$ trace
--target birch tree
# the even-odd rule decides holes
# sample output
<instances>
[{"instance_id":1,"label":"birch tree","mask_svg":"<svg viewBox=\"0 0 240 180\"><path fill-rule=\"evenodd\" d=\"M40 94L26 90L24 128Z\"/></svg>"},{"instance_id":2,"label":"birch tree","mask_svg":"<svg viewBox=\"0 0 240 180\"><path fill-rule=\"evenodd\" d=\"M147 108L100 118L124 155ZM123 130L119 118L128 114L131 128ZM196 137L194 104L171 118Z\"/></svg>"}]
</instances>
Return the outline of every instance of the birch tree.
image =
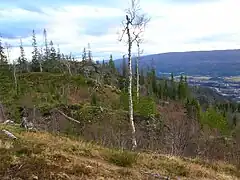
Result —
<instances>
[{"instance_id":1,"label":"birch tree","mask_svg":"<svg viewBox=\"0 0 240 180\"><path fill-rule=\"evenodd\" d=\"M143 52L143 48L141 51L140 46L143 42L143 34L146 26L150 20L150 18L145 14L140 14L138 17L138 18L135 25L137 30L137 33L133 32L133 34L136 40L137 47L137 51L136 66L136 73L137 79L136 77L137 85L137 100L139 100L140 83L139 65L140 57Z\"/></svg>"},{"instance_id":2,"label":"birch tree","mask_svg":"<svg viewBox=\"0 0 240 180\"><path fill-rule=\"evenodd\" d=\"M140 80L139 67L140 53L141 55L140 48L141 39L137 39L136 43L137 41L137 52L138 52L136 60L136 77L137 75L136 79L137 83L136 81L137 87L137 91L136 94L138 102L139 100L140 83Z\"/></svg>"},{"instance_id":3,"label":"birch tree","mask_svg":"<svg viewBox=\"0 0 240 180\"><path fill-rule=\"evenodd\" d=\"M140 5L139 1L135 0L131 0L131 6L126 11L126 18L122 23L123 27L123 31L120 39L118 40L122 41L125 34L127 36L128 54L128 82L129 80L128 87L128 93L129 101L128 99L129 105L129 118L131 127L132 135L132 150L136 149L137 145L136 136L136 131L133 116L133 107L132 88L132 50L133 44L140 36L141 32L139 27L142 27L144 23L145 19L145 15L141 13Z\"/></svg>"}]
</instances>

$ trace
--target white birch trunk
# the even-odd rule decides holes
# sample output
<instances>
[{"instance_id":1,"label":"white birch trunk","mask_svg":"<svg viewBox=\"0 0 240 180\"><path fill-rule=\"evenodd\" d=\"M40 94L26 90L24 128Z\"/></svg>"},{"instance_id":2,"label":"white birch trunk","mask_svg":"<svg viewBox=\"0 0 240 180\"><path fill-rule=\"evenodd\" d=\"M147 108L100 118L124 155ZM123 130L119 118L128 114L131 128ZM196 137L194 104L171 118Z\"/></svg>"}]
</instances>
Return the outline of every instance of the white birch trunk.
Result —
<instances>
[{"instance_id":1,"label":"white birch trunk","mask_svg":"<svg viewBox=\"0 0 240 180\"><path fill-rule=\"evenodd\" d=\"M133 116L133 107L132 90L132 63L131 54L132 42L129 27L127 26L128 43L128 74L129 84L128 88L129 104L129 118L131 127L132 135L132 150L135 150L137 146L136 135L136 131ZM129 22L128 23L129 25Z\"/></svg>"},{"instance_id":2,"label":"white birch trunk","mask_svg":"<svg viewBox=\"0 0 240 180\"><path fill-rule=\"evenodd\" d=\"M139 97L140 85L139 80L140 82L139 71L139 66L140 52L139 42L137 42L138 51L138 55L136 63L137 79L136 77L137 83L137 99L139 102Z\"/></svg>"},{"instance_id":3,"label":"white birch trunk","mask_svg":"<svg viewBox=\"0 0 240 180\"><path fill-rule=\"evenodd\" d=\"M41 61L43 60L41 58L39 61L40 69L41 74L43 72L42 63Z\"/></svg>"}]
</instances>

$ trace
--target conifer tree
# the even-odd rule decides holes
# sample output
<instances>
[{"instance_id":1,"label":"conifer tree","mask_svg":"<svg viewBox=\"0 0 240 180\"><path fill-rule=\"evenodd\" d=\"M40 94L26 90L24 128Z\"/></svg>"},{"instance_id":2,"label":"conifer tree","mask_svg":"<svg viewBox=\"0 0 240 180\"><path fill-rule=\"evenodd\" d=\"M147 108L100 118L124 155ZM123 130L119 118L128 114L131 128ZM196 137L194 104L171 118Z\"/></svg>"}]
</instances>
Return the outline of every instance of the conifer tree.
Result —
<instances>
[{"instance_id":1,"label":"conifer tree","mask_svg":"<svg viewBox=\"0 0 240 180\"><path fill-rule=\"evenodd\" d=\"M25 53L24 48L22 43L22 39L20 39L20 56L18 60L19 65L20 67L20 71L23 72L29 72L28 64L27 60L25 56Z\"/></svg>"},{"instance_id":2,"label":"conifer tree","mask_svg":"<svg viewBox=\"0 0 240 180\"><path fill-rule=\"evenodd\" d=\"M50 44L50 57L51 61L55 61L57 56L56 51L54 47L53 41L51 39Z\"/></svg>"},{"instance_id":3,"label":"conifer tree","mask_svg":"<svg viewBox=\"0 0 240 180\"><path fill-rule=\"evenodd\" d=\"M163 94L164 98L167 99L168 99L168 84L166 78L164 81Z\"/></svg>"},{"instance_id":4,"label":"conifer tree","mask_svg":"<svg viewBox=\"0 0 240 180\"><path fill-rule=\"evenodd\" d=\"M113 59L112 54L110 55L109 66L113 74L115 71L115 65Z\"/></svg>"},{"instance_id":5,"label":"conifer tree","mask_svg":"<svg viewBox=\"0 0 240 180\"><path fill-rule=\"evenodd\" d=\"M88 61L91 62L92 60L92 54L90 46L90 43L88 43Z\"/></svg>"},{"instance_id":6,"label":"conifer tree","mask_svg":"<svg viewBox=\"0 0 240 180\"><path fill-rule=\"evenodd\" d=\"M58 44L57 55L57 60L61 60L61 53L59 45Z\"/></svg>"},{"instance_id":7,"label":"conifer tree","mask_svg":"<svg viewBox=\"0 0 240 180\"><path fill-rule=\"evenodd\" d=\"M152 86L152 90L154 94L157 94L157 85L156 76L156 72L154 68L152 68L151 77L151 79L152 83L151 81Z\"/></svg>"},{"instance_id":8,"label":"conifer tree","mask_svg":"<svg viewBox=\"0 0 240 180\"><path fill-rule=\"evenodd\" d=\"M7 64L8 64L7 59L7 58L4 52L4 48L2 43L2 39L0 35L0 65Z\"/></svg>"},{"instance_id":9,"label":"conifer tree","mask_svg":"<svg viewBox=\"0 0 240 180\"><path fill-rule=\"evenodd\" d=\"M5 64L7 64L11 62L10 56L11 46L10 44L6 43L5 42L5 46L7 55L7 60ZM10 66L9 67L10 69Z\"/></svg>"},{"instance_id":10,"label":"conifer tree","mask_svg":"<svg viewBox=\"0 0 240 180\"><path fill-rule=\"evenodd\" d=\"M176 99L176 95L177 91L176 93L176 87L174 79L173 73L171 73L171 89L172 89L171 93L171 97L174 101Z\"/></svg>"},{"instance_id":11,"label":"conifer tree","mask_svg":"<svg viewBox=\"0 0 240 180\"><path fill-rule=\"evenodd\" d=\"M32 42L33 40L32 44L33 48L32 55L32 71L37 72L41 71L40 70L40 66L39 57L38 58L39 53L37 47L36 35L34 30L33 29L32 36Z\"/></svg>"},{"instance_id":12,"label":"conifer tree","mask_svg":"<svg viewBox=\"0 0 240 180\"><path fill-rule=\"evenodd\" d=\"M184 81L183 75L181 75L180 80L178 87L178 98L181 100L185 98L186 96L186 89Z\"/></svg>"},{"instance_id":13,"label":"conifer tree","mask_svg":"<svg viewBox=\"0 0 240 180\"><path fill-rule=\"evenodd\" d=\"M87 57L87 55L86 48L84 47L82 55L82 61L86 61Z\"/></svg>"},{"instance_id":14,"label":"conifer tree","mask_svg":"<svg viewBox=\"0 0 240 180\"><path fill-rule=\"evenodd\" d=\"M45 51L45 59L48 60L49 58L49 51L47 37L47 32L45 28L43 33L44 35Z\"/></svg>"},{"instance_id":15,"label":"conifer tree","mask_svg":"<svg viewBox=\"0 0 240 180\"><path fill-rule=\"evenodd\" d=\"M158 88L158 96L161 100L163 97L163 88L161 84L162 83L159 83Z\"/></svg>"}]
</instances>

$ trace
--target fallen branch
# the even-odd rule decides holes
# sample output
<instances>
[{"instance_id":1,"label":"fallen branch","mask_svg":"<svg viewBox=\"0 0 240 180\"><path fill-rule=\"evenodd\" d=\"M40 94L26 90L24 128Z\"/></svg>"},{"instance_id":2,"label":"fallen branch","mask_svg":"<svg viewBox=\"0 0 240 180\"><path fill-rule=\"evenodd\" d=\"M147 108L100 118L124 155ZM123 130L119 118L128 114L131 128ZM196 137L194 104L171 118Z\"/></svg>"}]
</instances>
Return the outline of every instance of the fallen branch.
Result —
<instances>
[{"instance_id":1,"label":"fallen branch","mask_svg":"<svg viewBox=\"0 0 240 180\"><path fill-rule=\"evenodd\" d=\"M14 124L14 121L10 120L7 120L2 123L4 124Z\"/></svg>"},{"instance_id":2,"label":"fallen branch","mask_svg":"<svg viewBox=\"0 0 240 180\"><path fill-rule=\"evenodd\" d=\"M81 124L78 120L73 119L73 118L68 116L64 113L61 111L57 109L54 109L66 118L71 121L76 123Z\"/></svg>"},{"instance_id":3,"label":"fallen branch","mask_svg":"<svg viewBox=\"0 0 240 180\"><path fill-rule=\"evenodd\" d=\"M9 137L15 139L17 139L17 137L10 132L4 129L1 131L3 132Z\"/></svg>"}]
</instances>

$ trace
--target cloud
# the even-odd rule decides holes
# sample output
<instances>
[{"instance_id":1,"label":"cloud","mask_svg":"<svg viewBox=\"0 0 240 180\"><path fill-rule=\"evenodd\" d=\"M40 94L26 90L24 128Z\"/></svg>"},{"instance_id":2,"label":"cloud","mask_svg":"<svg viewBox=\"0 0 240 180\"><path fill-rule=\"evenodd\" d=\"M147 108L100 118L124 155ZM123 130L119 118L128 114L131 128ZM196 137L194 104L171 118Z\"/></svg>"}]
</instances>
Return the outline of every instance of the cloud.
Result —
<instances>
[{"instance_id":1,"label":"cloud","mask_svg":"<svg viewBox=\"0 0 240 180\"><path fill-rule=\"evenodd\" d=\"M128 5L127 1L112 1L108 0L100 1L86 1L88 0L75 1L51 0L53 1L39 0L30 1L26 0L9 0L0 5L5 8L0 10L0 32L3 36L3 40L12 44L13 48L12 58L16 58L19 54L19 38L23 38L23 43L26 47L26 54L31 55L31 37L32 29L36 29L38 43L41 47L43 43L43 29L46 28L48 33L48 39L53 41L55 45L59 44L62 52L67 53L71 52L79 57L84 47L90 42L95 59L108 59L110 54L117 58L122 57L127 51L126 45L118 40L119 35L116 33L121 31L121 21L125 16L124 10ZM146 29L142 46L145 55L146 54L175 51L209 50L216 49L230 49L240 47L240 25L237 20L240 19L240 12L238 8L240 4L240 0L212 0L214 1L200 0L193 1L187 0L141 0L141 6L144 12L148 13L151 18L151 20ZM134 47L134 54L137 48Z\"/></svg>"}]
</instances>

